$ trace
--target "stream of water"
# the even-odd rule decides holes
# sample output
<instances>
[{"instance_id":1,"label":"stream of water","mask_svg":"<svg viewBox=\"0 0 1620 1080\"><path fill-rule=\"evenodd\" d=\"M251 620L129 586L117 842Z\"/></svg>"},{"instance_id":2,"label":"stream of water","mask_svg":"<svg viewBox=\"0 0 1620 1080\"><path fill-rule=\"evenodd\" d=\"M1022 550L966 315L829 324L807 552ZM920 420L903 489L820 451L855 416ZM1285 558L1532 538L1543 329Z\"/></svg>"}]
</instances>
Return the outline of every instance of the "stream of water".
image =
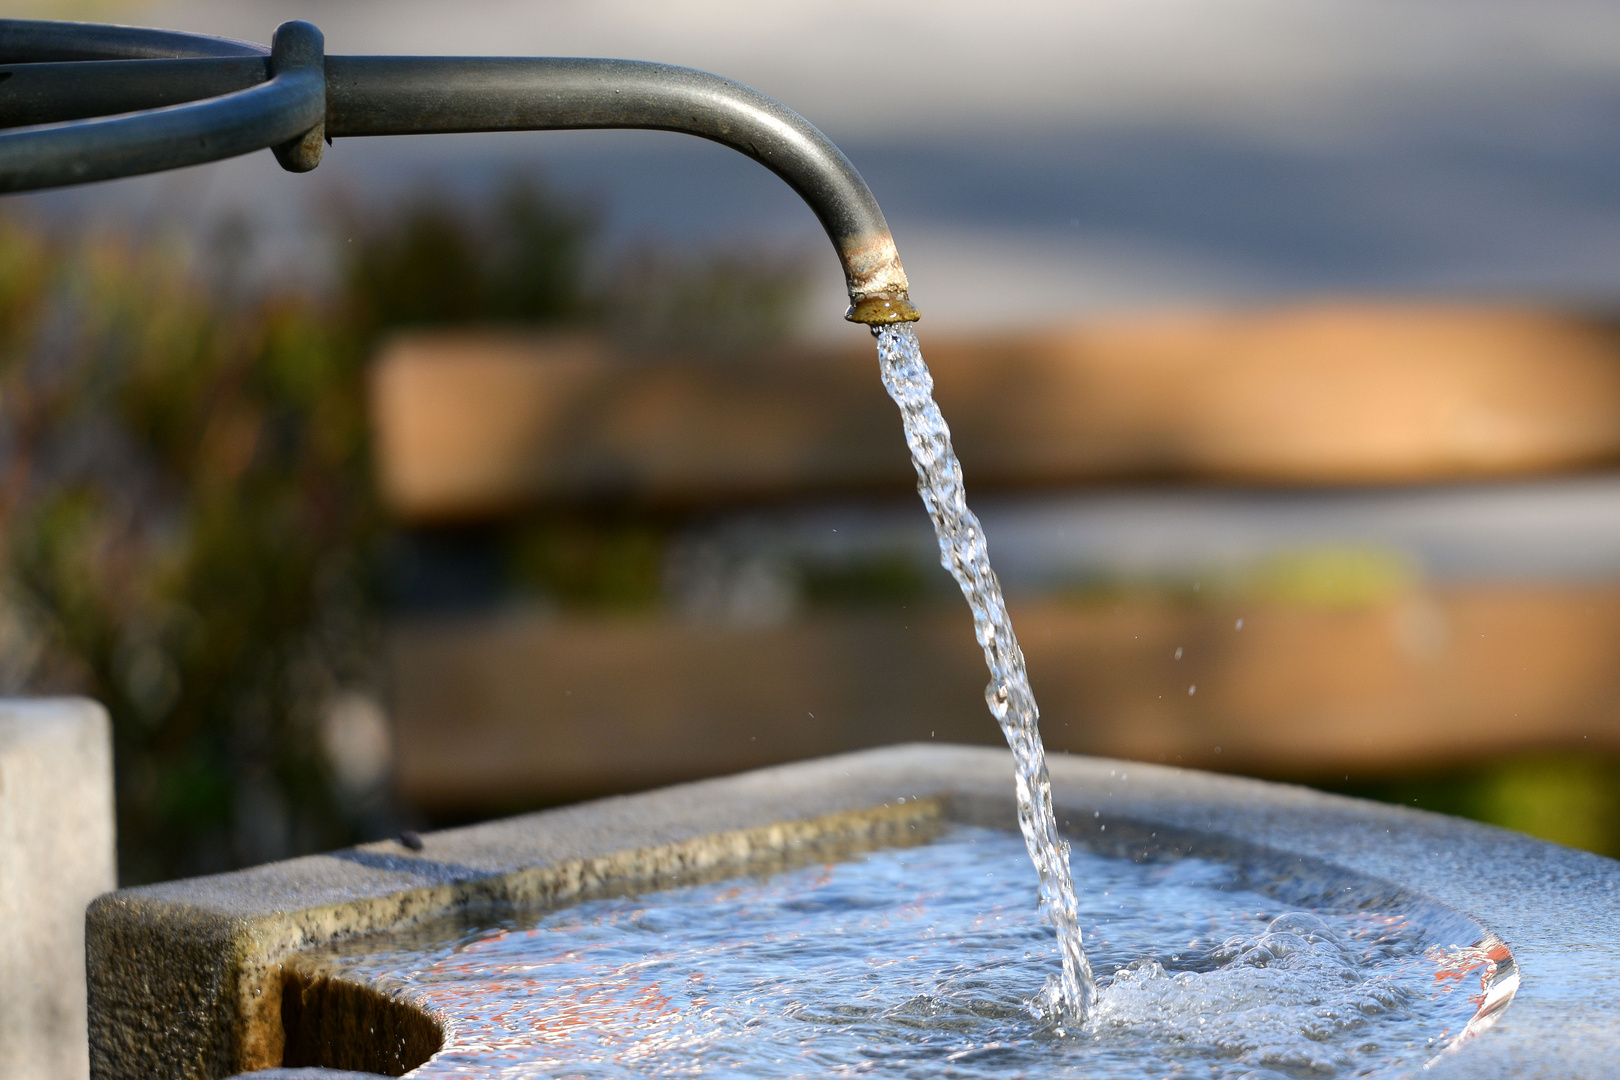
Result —
<instances>
[{"instance_id":1,"label":"stream of water","mask_svg":"<svg viewBox=\"0 0 1620 1080\"><path fill-rule=\"evenodd\" d=\"M984 531L966 502L962 470L952 446L949 429L932 395L933 383L912 323L902 323L875 329L884 386L899 407L922 499L937 533L943 567L955 578L969 605L990 676L985 698L1014 756L1018 821L1030 858L1038 872L1041 904L1056 931L1063 968L1048 982L1033 1003L1036 1009L1056 1021L1082 1024L1091 1009L1095 990L1093 974L1084 949L1067 843L1058 834L1043 743L1038 729L1038 710L1028 679L1024 658L1011 625L998 580L991 566Z\"/></svg>"}]
</instances>

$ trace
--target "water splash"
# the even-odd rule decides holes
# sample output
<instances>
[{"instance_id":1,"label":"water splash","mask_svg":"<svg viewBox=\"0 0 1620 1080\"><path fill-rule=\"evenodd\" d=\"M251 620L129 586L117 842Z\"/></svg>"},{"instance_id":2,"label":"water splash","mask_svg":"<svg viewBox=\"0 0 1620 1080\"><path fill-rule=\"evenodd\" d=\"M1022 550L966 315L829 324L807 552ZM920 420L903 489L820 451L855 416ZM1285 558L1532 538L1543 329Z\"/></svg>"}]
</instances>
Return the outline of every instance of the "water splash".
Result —
<instances>
[{"instance_id":1,"label":"water splash","mask_svg":"<svg viewBox=\"0 0 1620 1080\"><path fill-rule=\"evenodd\" d=\"M1047 983L1035 1005L1053 1019L1082 1023L1091 1010L1095 987L1078 920L1078 905L1070 870L1069 846L1058 834L1035 699L1029 685L1024 658L1013 631L998 581L991 567L982 526L966 503L961 466L953 450L948 426L932 396L933 382L911 322L874 329L884 386L901 410L905 436L919 479L918 489L938 537L942 563L959 585L969 605L991 678L986 690L986 700L1013 753L1019 826L1031 859L1039 874L1041 903L1057 933L1063 971Z\"/></svg>"}]
</instances>

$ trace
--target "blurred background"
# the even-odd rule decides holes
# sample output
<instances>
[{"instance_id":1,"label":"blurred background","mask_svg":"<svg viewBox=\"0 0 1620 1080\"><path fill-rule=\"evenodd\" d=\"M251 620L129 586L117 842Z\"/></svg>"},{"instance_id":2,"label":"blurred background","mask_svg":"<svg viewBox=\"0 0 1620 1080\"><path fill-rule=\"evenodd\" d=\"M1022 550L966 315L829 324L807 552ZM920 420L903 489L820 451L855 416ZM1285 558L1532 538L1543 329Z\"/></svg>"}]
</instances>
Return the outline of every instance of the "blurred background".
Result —
<instances>
[{"instance_id":1,"label":"blurred background","mask_svg":"<svg viewBox=\"0 0 1620 1080\"><path fill-rule=\"evenodd\" d=\"M314 20L332 53L605 54L714 69L791 104L846 149L885 206L923 314L922 338L1028 659L1049 748L1240 772L1463 814L1615 856L1620 848L1620 7L1584 0L1290 3L1279 0L897 4L811 3L330 0L13 2L4 15L128 22L265 41L285 18ZM433 826L905 739L999 743L966 610L938 559L866 331L843 322L842 275L810 212L766 170L719 146L656 132L576 132L339 141L312 175L284 174L267 152L192 170L7 199L0 207L0 692L88 692L114 714L123 883L208 872Z\"/></svg>"}]
</instances>

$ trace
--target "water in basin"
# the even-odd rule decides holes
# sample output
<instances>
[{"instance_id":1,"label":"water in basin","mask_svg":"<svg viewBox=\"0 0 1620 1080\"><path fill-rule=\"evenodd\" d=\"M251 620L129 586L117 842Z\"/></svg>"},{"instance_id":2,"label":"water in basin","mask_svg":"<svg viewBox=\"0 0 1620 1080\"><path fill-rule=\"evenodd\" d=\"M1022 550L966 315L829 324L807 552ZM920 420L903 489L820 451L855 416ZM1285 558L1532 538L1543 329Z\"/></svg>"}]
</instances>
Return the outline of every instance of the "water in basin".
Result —
<instances>
[{"instance_id":1,"label":"water in basin","mask_svg":"<svg viewBox=\"0 0 1620 1080\"><path fill-rule=\"evenodd\" d=\"M747 878L595 900L548 912L492 914L481 922L425 928L335 947L322 960L434 1012L448 1031L443 1050L411 1075L420 1077L875 1076L895 1077L1278 1078L1379 1077L1413 1074L1462 1032L1479 1007L1479 927L1444 908L1412 900L1307 912L1249 886L1232 865L1189 857L1135 861L1080 849L1071 856L1098 986L1093 1011L1084 1027L1048 1015L1037 992L1057 953L1054 931L1036 912L1031 866L1016 834L955 824L933 843Z\"/></svg>"}]
</instances>

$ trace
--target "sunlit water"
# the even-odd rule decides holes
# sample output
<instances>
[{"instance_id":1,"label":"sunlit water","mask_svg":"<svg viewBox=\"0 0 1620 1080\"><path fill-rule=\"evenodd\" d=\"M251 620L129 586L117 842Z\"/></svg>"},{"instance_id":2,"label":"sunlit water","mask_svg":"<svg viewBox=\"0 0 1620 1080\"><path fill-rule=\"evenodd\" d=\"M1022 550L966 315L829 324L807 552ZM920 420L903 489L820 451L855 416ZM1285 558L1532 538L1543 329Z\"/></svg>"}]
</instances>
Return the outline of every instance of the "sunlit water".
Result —
<instances>
[{"instance_id":1,"label":"sunlit water","mask_svg":"<svg viewBox=\"0 0 1620 1080\"><path fill-rule=\"evenodd\" d=\"M985 698L1013 753L1019 825L1030 857L1038 872L1040 901L1058 936L1062 971L1047 981L1041 996L1032 1003L1039 1013L1078 1024L1090 1013L1094 977L1083 945L1068 848L1058 833L1043 745L1038 728L1038 710L1028 679L1024 657L1015 637L998 581L991 567L983 528L966 503L961 466L953 450L948 427L932 396L933 382L911 322L876 329L883 384L901 410L906 441L919 478L919 491L936 531L943 565L958 583L968 603L990 675Z\"/></svg>"},{"instance_id":2,"label":"sunlit water","mask_svg":"<svg viewBox=\"0 0 1620 1080\"><path fill-rule=\"evenodd\" d=\"M1031 903L1031 868L1012 833L958 826L932 844L754 878L586 902L554 912L489 920L480 928L433 928L343 946L334 963L434 1011L449 1029L445 1048L411 1076L484 1078L693 1076L814 1077L868 1074L890 1077L1280 1078L1381 1077L1413 1073L1462 1030L1474 1011L1478 979L1458 970L1471 924L1412 905L1400 910L1300 913L1243 885L1231 867L1194 858L1139 862L1078 851L1072 861L1088 884L1080 905L1100 979L1091 1022L1066 1031L1031 1015L1026 999L1052 961L1053 935Z\"/></svg>"}]
</instances>

